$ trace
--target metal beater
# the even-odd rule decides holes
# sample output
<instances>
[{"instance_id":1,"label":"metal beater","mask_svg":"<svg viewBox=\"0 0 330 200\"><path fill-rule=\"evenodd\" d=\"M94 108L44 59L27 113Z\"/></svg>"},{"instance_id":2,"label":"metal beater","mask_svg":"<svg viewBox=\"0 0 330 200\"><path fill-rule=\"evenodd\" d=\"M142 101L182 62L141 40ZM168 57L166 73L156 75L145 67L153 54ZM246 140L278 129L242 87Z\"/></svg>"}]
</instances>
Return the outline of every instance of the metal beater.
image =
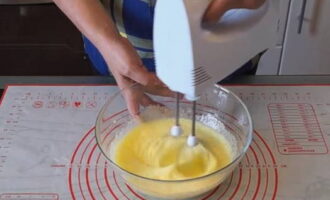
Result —
<instances>
[{"instance_id":1,"label":"metal beater","mask_svg":"<svg viewBox=\"0 0 330 200\"><path fill-rule=\"evenodd\" d=\"M177 137L181 135L182 133L182 128L181 130L179 119L180 121L180 94L178 93L176 93L176 109L175 120L175 124L171 129L171 135L175 137ZM198 144L198 141L196 135L196 127L195 129L196 121L195 117L196 115L196 101L193 101L192 104L192 125L191 134L188 136L187 143L190 146L194 146Z\"/></svg>"}]
</instances>

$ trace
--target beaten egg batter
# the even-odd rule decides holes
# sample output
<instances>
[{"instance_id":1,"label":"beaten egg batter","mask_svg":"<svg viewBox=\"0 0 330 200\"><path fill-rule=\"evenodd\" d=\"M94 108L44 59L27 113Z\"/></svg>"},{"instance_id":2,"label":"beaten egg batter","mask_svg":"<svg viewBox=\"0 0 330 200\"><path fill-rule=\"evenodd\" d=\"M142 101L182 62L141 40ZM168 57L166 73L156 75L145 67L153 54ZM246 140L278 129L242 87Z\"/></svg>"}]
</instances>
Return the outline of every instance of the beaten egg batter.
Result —
<instances>
[{"instance_id":1,"label":"beaten egg batter","mask_svg":"<svg viewBox=\"0 0 330 200\"><path fill-rule=\"evenodd\" d=\"M114 160L117 165L130 172L148 178L164 180L181 180L194 178L209 174L226 166L232 161L233 157L231 147L229 143L224 136L216 132L212 129L200 123L196 123L196 134L199 141L198 145L190 148L187 144L187 138L191 131L191 120L185 119L180 119L180 125L183 131L182 135L178 137L171 136L170 130L174 123L174 119L160 119L141 123L130 130L126 135L119 139L114 150Z\"/></svg>"}]
</instances>

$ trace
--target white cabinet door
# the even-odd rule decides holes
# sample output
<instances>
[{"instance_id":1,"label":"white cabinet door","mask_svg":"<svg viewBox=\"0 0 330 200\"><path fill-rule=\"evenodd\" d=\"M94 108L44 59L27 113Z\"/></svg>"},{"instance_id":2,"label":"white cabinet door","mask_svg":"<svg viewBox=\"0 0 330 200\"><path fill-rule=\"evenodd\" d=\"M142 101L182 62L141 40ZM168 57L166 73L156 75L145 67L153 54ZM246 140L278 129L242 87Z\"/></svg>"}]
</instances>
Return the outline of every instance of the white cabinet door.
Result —
<instances>
[{"instance_id":1,"label":"white cabinet door","mask_svg":"<svg viewBox=\"0 0 330 200\"><path fill-rule=\"evenodd\" d=\"M257 75L277 75L279 71L281 57L282 51L282 47L284 39L285 32L290 2L290 0L279 0L280 2L279 18L277 32L278 36L277 41L275 46L269 49L265 52L261 58L258 66Z\"/></svg>"},{"instance_id":2,"label":"white cabinet door","mask_svg":"<svg viewBox=\"0 0 330 200\"><path fill-rule=\"evenodd\" d=\"M330 74L330 0L306 0L305 12L303 12L303 4L304 0L292 0L291 2L287 27L284 42L279 74L282 75L305 75L312 74L310 75L323 74ZM301 18L300 18L302 12L304 15L302 23L300 23ZM301 32L299 32L299 27L301 24Z\"/></svg>"}]
</instances>

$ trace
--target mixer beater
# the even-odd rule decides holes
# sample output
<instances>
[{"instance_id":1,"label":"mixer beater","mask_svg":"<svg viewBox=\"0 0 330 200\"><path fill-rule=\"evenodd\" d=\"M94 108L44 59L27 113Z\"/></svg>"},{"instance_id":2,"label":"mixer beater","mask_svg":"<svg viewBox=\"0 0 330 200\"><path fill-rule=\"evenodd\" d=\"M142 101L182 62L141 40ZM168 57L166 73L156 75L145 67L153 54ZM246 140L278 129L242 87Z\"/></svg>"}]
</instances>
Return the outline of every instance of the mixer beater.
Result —
<instances>
[{"instance_id":1,"label":"mixer beater","mask_svg":"<svg viewBox=\"0 0 330 200\"><path fill-rule=\"evenodd\" d=\"M176 93L176 113L175 124L171 129L171 135L175 137L177 137L181 135L182 134L182 130L179 123L180 113L180 94L178 93Z\"/></svg>"},{"instance_id":2,"label":"mixer beater","mask_svg":"<svg viewBox=\"0 0 330 200\"><path fill-rule=\"evenodd\" d=\"M196 126L195 128L196 120L196 101L192 101L192 120L191 133L188 137L187 142L188 146L192 146L191 147L198 145L198 141L196 135ZM176 93L176 109L175 120L175 124L171 129L171 135L175 137L177 137L181 135L182 133L182 129L180 126L180 94L178 93Z\"/></svg>"},{"instance_id":3,"label":"mixer beater","mask_svg":"<svg viewBox=\"0 0 330 200\"><path fill-rule=\"evenodd\" d=\"M187 142L188 146L192 147L197 145L198 143L198 141L196 135L196 126L195 128L196 122L196 101L193 101L192 104L192 126L191 133L188 137Z\"/></svg>"}]
</instances>

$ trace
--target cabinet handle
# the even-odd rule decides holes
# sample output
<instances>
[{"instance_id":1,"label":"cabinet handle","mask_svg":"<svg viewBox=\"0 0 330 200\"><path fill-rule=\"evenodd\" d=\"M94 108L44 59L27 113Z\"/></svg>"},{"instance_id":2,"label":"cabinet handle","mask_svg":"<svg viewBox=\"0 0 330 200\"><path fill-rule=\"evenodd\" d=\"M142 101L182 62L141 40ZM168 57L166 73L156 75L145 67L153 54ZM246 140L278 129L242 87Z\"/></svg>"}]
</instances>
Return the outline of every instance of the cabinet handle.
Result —
<instances>
[{"instance_id":1,"label":"cabinet handle","mask_svg":"<svg viewBox=\"0 0 330 200\"><path fill-rule=\"evenodd\" d=\"M301 34L304 21L305 14L307 2L307 0L303 0L300 14L299 18L298 33L299 34Z\"/></svg>"}]
</instances>

